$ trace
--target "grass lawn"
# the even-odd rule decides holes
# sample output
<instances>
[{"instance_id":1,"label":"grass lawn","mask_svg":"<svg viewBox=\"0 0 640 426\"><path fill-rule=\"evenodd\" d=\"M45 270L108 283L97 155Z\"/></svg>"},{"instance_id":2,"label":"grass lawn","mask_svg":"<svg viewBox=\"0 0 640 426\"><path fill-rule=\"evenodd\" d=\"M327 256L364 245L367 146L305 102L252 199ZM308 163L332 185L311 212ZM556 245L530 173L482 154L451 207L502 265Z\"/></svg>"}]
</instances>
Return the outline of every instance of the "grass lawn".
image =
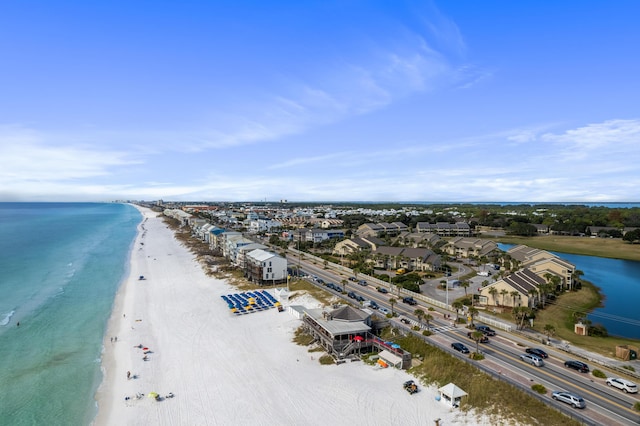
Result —
<instances>
[{"instance_id":1,"label":"grass lawn","mask_svg":"<svg viewBox=\"0 0 640 426\"><path fill-rule=\"evenodd\" d=\"M618 239L580 237L564 236L545 236L527 237L506 236L502 237L492 238L494 241L507 244L521 244L544 250L574 254L629 260L640 261L640 244L630 244Z\"/></svg>"}]
</instances>

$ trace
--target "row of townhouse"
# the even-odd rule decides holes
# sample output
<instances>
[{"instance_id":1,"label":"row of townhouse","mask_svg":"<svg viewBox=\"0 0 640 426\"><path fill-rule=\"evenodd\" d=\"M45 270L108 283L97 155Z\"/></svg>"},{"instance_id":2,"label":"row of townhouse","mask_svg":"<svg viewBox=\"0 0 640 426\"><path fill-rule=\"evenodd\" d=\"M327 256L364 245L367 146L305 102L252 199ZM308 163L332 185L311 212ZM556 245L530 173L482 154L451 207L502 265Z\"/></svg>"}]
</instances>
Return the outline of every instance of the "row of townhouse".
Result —
<instances>
[{"instance_id":1,"label":"row of townhouse","mask_svg":"<svg viewBox=\"0 0 640 426\"><path fill-rule=\"evenodd\" d=\"M219 252L233 265L243 271L244 276L251 281L261 285L285 283L288 275L286 258L266 250L267 246L253 241L245 237L239 232L226 230L213 225L207 221L193 216L180 210L164 210L165 215L179 219L185 226L189 226L192 231L192 235L209 244L211 249Z\"/></svg>"},{"instance_id":2,"label":"row of townhouse","mask_svg":"<svg viewBox=\"0 0 640 426\"><path fill-rule=\"evenodd\" d=\"M376 250L372 251L372 260L375 268L388 270L389 269L403 269L410 271L430 272L439 271L442 265L441 257L428 248L411 248L384 246L379 246Z\"/></svg>"},{"instance_id":3,"label":"row of townhouse","mask_svg":"<svg viewBox=\"0 0 640 426\"><path fill-rule=\"evenodd\" d=\"M496 251L499 251L498 245L494 241L464 237L455 237L447 242L442 248L443 251L454 257L466 258L487 256Z\"/></svg>"},{"instance_id":4,"label":"row of townhouse","mask_svg":"<svg viewBox=\"0 0 640 426\"><path fill-rule=\"evenodd\" d=\"M376 236L389 235L393 236L398 235L402 232L409 231L409 227L405 224L401 222L385 223L387 222L381 222L379 223L366 223L361 225L357 228L356 233L359 236Z\"/></svg>"},{"instance_id":5,"label":"row of townhouse","mask_svg":"<svg viewBox=\"0 0 640 426\"><path fill-rule=\"evenodd\" d=\"M573 288L574 284L575 265L549 252L522 245L518 245L508 250L507 254L513 259L520 263L521 269L487 286L480 289L479 302L487 306L506 306L510 307L525 306L533 308L537 306L543 296L540 294L541 286L549 283L549 277L555 276L559 278L559 290L569 290Z\"/></svg>"},{"instance_id":6,"label":"row of townhouse","mask_svg":"<svg viewBox=\"0 0 640 426\"><path fill-rule=\"evenodd\" d=\"M467 222L457 222L452 224L447 222L438 222L433 224L426 222L418 222L416 225L416 231L435 234L444 237L469 237L473 235L473 231Z\"/></svg>"}]
</instances>

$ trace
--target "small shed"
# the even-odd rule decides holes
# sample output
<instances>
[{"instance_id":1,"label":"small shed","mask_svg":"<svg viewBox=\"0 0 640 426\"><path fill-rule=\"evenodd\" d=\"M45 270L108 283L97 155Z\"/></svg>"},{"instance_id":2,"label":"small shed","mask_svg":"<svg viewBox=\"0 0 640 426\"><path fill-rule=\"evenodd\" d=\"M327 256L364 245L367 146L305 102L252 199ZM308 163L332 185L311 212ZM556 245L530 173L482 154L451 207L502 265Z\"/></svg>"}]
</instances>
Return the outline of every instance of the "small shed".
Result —
<instances>
[{"instance_id":1,"label":"small shed","mask_svg":"<svg viewBox=\"0 0 640 426\"><path fill-rule=\"evenodd\" d=\"M386 350L382 350L378 355L379 355L379 359L383 360L386 364L396 368L402 368L403 363L403 359L400 357Z\"/></svg>"},{"instance_id":2,"label":"small shed","mask_svg":"<svg viewBox=\"0 0 640 426\"><path fill-rule=\"evenodd\" d=\"M452 383L450 383L438 389L440 400L442 400L453 407L459 407L460 401L462 397L468 394L463 390Z\"/></svg>"}]
</instances>

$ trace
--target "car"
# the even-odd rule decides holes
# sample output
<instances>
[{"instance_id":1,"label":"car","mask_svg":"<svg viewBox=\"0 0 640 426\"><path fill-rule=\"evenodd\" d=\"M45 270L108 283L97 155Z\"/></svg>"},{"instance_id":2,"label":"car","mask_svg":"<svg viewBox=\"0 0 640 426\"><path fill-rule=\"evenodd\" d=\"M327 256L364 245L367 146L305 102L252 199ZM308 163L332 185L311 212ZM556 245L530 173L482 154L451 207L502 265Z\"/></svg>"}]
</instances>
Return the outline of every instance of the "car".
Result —
<instances>
[{"instance_id":1,"label":"car","mask_svg":"<svg viewBox=\"0 0 640 426\"><path fill-rule=\"evenodd\" d=\"M402 301L402 302L413 306L413 305L417 305L417 301L412 297L408 296L410 297L404 297Z\"/></svg>"},{"instance_id":2,"label":"car","mask_svg":"<svg viewBox=\"0 0 640 426\"><path fill-rule=\"evenodd\" d=\"M355 299L356 299L356 294L353 292L348 292L347 296L350 298Z\"/></svg>"},{"instance_id":3,"label":"car","mask_svg":"<svg viewBox=\"0 0 640 426\"><path fill-rule=\"evenodd\" d=\"M316 281L317 282L320 284L324 285L326 286L327 284L323 279L319 278L317 278Z\"/></svg>"},{"instance_id":4,"label":"car","mask_svg":"<svg viewBox=\"0 0 640 426\"><path fill-rule=\"evenodd\" d=\"M588 365L582 362L574 360L568 360L563 363L565 367L574 369L580 372L587 373L590 371Z\"/></svg>"},{"instance_id":5,"label":"car","mask_svg":"<svg viewBox=\"0 0 640 426\"><path fill-rule=\"evenodd\" d=\"M619 378L609 377L606 381L606 385L620 389L626 393L637 393L638 391L636 384L623 378Z\"/></svg>"},{"instance_id":6,"label":"car","mask_svg":"<svg viewBox=\"0 0 640 426\"><path fill-rule=\"evenodd\" d=\"M388 293L388 290L386 288L382 287L377 287L377 291L381 293L386 294Z\"/></svg>"},{"instance_id":7,"label":"car","mask_svg":"<svg viewBox=\"0 0 640 426\"><path fill-rule=\"evenodd\" d=\"M409 319L403 317L403 318L400 319L401 322L408 325L412 323L411 322Z\"/></svg>"},{"instance_id":8,"label":"car","mask_svg":"<svg viewBox=\"0 0 640 426\"><path fill-rule=\"evenodd\" d=\"M357 279L356 277L352 276L351 275L348 279L350 280L348 281L356 281Z\"/></svg>"},{"instance_id":9,"label":"car","mask_svg":"<svg viewBox=\"0 0 640 426\"><path fill-rule=\"evenodd\" d=\"M457 342L451 344L451 347L455 350L464 354L468 354L470 351L464 344Z\"/></svg>"},{"instance_id":10,"label":"car","mask_svg":"<svg viewBox=\"0 0 640 426\"><path fill-rule=\"evenodd\" d=\"M365 300L365 298L363 296L359 295L356 294L356 295L355 299L360 302L364 302Z\"/></svg>"},{"instance_id":11,"label":"car","mask_svg":"<svg viewBox=\"0 0 640 426\"><path fill-rule=\"evenodd\" d=\"M411 394L417 393L419 391L418 387L414 382L413 380L409 380L403 384L404 389Z\"/></svg>"},{"instance_id":12,"label":"car","mask_svg":"<svg viewBox=\"0 0 640 426\"><path fill-rule=\"evenodd\" d=\"M522 361L523 361L538 367L543 367L544 363L543 359L538 357L538 356L530 354L523 354L519 356Z\"/></svg>"},{"instance_id":13,"label":"car","mask_svg":"<svg viewBox=\"0 0 640 426\"><path fill-rule=\"evenodd\" d=\"M364 307L368 307L372 309L377 309L379 308L378 304L374 301L372 300L368 300L370 301L366 301L363 305Z\"/></svg>"},{"instance_id":14,"label":"car","mask_svg":"<svg viewBox=\"0 0 640 426\"><path fill-rule=\"evenodd\" d=\"M571 405L575 408L585 408L586 404L583 398L575 394L569 392L559 391L554 391L552 394L552 398L559 401L564 402Z\"/></svg>"},{"instance_id":15,"label":"car","mask_svg":"<svg viewBox=\"0 0 640 426\"><path fill-rule=\"evenodd\" d=\"M361 280L357 282L359 283L358 284L362 286L367 286L368 284L366 280Z\"/></svg>"},{"instance_id":16,"label":"car","mask_svg":"<svg viewBox=\"0 0 640 426\"><path fill-rule=\"evenodd\" d=\"M378 310L378 311L384 315L387 315L391 313L387 308L383 307L379 307Z\"/></svg>"},{"instance_id":17,"label":"car","mask_svg":"<svg viewBox=\"0 0 640 426\"><path fill-rule=\"evenodd\" d=\"M488 336L495 336L496 334L496 332L492 329L489 327L485 325L478 325L477 327L476 325L476 330L481 332Z\"/></svg>"},{"instance_id":18,"label":"car","mask_svg":"<svg viewBox=\"0 0 640 426\"><path fill-rule=\"evenodd\" d=\"M548 358L548 354L546 352L541 349L537 348L527 348L525 351L526 353L534 355L540 358L544 359Z\"/></svg>"},{"instance_id":19,"label":"car","mask_svg":"<svg viewBox=\"0 0 640 426\"><path fill-rule=\"evenodd\" d=\"M325 284L325 286L331 289L335 290L336 288L335 284L330 282L329 282Z\"/></svg>"},{"instance_id":20,"label":"car","mask_svg":"<svg viewBox=\"0 0 640 426\"><path fill-rule=\"evenodd\" d=\"M482 335L482 336L479 341L481 343L489 343L489 339L486 335ZM469 338L475 341L475 340L473 337L473 332L468 332L467 335Z\"/></svg>"}]
</instances>

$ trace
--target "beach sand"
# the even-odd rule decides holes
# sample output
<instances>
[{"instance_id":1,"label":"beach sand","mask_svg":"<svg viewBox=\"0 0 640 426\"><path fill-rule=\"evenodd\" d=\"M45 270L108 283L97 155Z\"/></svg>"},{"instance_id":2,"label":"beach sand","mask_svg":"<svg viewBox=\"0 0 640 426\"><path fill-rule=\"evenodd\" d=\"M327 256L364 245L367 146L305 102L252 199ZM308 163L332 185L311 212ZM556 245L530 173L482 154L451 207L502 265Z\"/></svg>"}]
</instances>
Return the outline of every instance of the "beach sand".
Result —
<instances>
[{"instance_id":1,"label":"beach sand","mask_svg":"<svg viewBox=\"0 0 640 426\"><path fill-rule=\"evenodd\" d=\"M436 419L441 419L440 425L488 425L496 423L488 417L459 412L436 400L436 387L420 385L420 393L409 395L402 387L403 382L413 378L407 372L389 368L383 369L356 362L326 366L318 364L319 352L312 353L292 342L293 332L301 323L287 312L280 313L275 309L234 317L219 296L236 292L226 281L207 276L193 254L178 242L157 212L138 207L144 217L131 253L130 272L118 291L105 340L102 361L104 379L96 394L98 410L94 425L226 425L230 424L285 425L434 425ZM147 396L154 391L164 397L172 392L175 397L157 401ZM139 345L149 349L147 362ZM310 307L317 301L306 299ZM135 399L136 394L145 394L141 399Z\"/></svg>"}]
</instances>

